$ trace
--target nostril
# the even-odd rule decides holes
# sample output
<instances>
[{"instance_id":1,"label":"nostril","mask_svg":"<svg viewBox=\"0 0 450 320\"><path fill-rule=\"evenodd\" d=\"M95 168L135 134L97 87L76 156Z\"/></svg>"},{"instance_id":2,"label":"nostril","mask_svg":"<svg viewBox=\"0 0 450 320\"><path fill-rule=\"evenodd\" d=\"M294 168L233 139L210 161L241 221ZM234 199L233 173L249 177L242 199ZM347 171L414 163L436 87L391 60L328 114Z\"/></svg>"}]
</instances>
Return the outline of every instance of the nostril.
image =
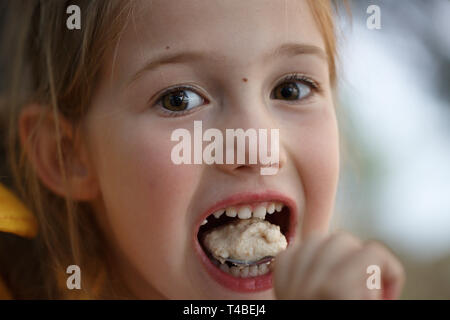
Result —
<instances>
[{"instance_id":1,"label":"nostril","mask_svg":"<svg viewBox=\"0 0 450 320\"><path fill-rule=\"evenodd\" d=\"M243 174L246 173L250 174L257 173L259 174L260 172L260 167L256 165L249 164L246 164L242 165L236 165L235 169L234 167L234 172Z\"/></svg>"}]
</instances>

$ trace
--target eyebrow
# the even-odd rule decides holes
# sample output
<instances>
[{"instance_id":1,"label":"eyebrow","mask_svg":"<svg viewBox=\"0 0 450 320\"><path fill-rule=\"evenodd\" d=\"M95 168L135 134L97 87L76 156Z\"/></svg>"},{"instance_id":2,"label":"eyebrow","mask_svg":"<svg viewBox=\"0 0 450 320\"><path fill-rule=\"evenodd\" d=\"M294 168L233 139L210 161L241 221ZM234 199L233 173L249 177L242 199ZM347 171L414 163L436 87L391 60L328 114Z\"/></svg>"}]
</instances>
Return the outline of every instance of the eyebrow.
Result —
<instances>
[{"instance_id":1,"label":"eyebrow","mask_svg":"<svg viewBox=\"0 0 450 320\"><path fill-rule=\"evenodd\" d=\"M197 61L204 59L222 61L226 60L225 56L220 55L203 51L185 51L187 52L182 52L170 54L163 54L148 62L133 75L128 83L129 84L135 81L145 73L163 65L174 64L178 64ZM290 57L298 55L314 55L326 61L327 61L327 55L323 49L315 45L295 43L285 43L263 56L263 61L265 62L281 56L285 56Z\"/></svg>"}]
</instances>

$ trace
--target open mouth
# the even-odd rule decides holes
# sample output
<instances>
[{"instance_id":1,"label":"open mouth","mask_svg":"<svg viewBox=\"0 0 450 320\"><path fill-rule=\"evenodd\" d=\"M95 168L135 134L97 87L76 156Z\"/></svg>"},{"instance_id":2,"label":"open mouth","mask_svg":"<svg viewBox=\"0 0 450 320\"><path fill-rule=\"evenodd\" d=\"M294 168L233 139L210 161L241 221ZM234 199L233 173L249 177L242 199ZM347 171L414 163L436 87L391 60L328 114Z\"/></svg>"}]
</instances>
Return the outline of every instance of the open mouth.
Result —
<instances>
[{"instance_id":1,"label":"open mouth","mask_svg":"<svg viewBox=\"0 0 450 320\"><path fill-rule=\"evenodd\" d=\"M281 197L271 197L256 195L248 197L241 196L231 201L224 201L208 212L200 223L197 234L197 244L203 261L212 277L218 282L224 286L235 291L250 292L266 290L272 287L272 268L275 257L279 252L283 251L294 236L296 222L295 211L295 204L289 199Z\"/></svg>"}]
</instances>

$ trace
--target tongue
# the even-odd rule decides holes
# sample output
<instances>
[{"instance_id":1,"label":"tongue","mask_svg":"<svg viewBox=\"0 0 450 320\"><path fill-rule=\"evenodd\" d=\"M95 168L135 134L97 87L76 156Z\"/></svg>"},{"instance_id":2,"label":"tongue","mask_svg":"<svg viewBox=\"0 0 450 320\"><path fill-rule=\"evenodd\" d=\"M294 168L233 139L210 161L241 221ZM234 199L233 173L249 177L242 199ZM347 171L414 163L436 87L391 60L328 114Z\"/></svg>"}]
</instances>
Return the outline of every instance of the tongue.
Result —
<instances>
[{"instance_id":1,"label":"tongue","mask_svg":"<svg viewBox=\"0 0 450 320\"><path fill-rule=\"evenodd\" d=\"M286 239L280 230L279 226L259 218L243 219L236 219L213 229L204 235L203 244L208 251L218 260L222 263L227 259L232 259L248 261L255 261L267 256L275 256L282 251L286 249L287 245Z\"/></svg>"}]
</instances>

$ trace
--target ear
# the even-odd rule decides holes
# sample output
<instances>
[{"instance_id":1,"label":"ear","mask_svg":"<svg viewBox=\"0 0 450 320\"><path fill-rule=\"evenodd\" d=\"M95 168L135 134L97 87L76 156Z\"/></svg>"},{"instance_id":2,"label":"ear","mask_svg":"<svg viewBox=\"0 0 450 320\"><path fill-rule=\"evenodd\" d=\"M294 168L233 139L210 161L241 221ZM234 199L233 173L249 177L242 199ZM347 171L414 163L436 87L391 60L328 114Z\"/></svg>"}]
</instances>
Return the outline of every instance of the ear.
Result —
<instances>
[{"instance_id":1,"label":"ear","mask_svg":"<svg viewBox=\"0 0 450 320\"><path fill-rule=\"evenodd\" d=\"M25 107L20 114L19 119L19 133L21 143L33 167L43 184L56 194L64 197L68 196L75 201L87 201L92 200L97 197L99 190L93 166L89 161L87 145L81 138L79 130L75 130L74 126L63 115L58 115L57 121L49 109L42 106L33 104ZM60 166L59 151L63 160L63 167Z\"/></svg>"}]
</instances>

